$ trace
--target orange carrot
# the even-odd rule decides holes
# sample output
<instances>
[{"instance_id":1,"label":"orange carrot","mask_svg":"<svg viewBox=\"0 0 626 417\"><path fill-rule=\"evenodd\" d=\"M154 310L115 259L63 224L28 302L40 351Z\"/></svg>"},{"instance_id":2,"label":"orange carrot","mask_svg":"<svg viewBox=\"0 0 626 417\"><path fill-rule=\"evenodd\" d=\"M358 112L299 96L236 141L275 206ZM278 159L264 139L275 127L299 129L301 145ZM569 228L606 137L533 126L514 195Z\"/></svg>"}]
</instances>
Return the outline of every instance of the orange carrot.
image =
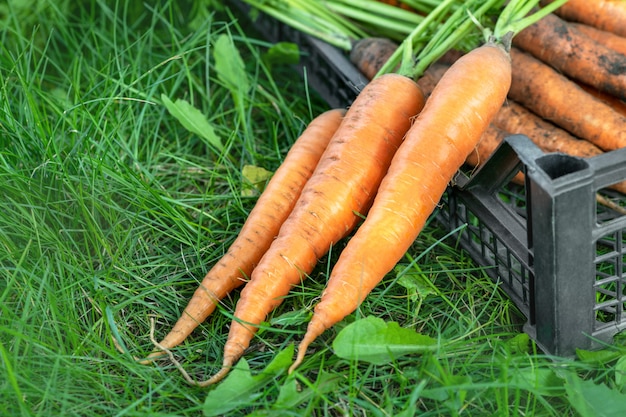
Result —
<instances>
[{"instance_id":1,"label":"orange carrot","mask_svg":"<svg viewBox=\"0 0 626 417\"><path fill-rule=\"evenodd\" d=\"M568 132L543 119L530 111L518 103L508 100L497 113L492 122L496 126L513 134L523 134L527 136L541 149L545 152L561 152L573 156L585 158L595 156L604 152L601 149L589 142L573 136Z\"/></svg>"},{"instance_id":2,"label":"orange carrot","mask_svg":"<svg viewBox=\"0 0 626 417\"><path fill-rule=\"evenodd\" d=\"M283 224L277 237L252 273L250 280L243 289L235 310L233 320L224 350L223 365L221 370L211 378L198 384L202 386L210 385L222 379L247 348L258 326L274 308L278 306L293 286L298 285L313 270L319 259L327 253L331 246L346 236L367 211L393 156L416 115L422 108L424 100L418 86L410 78L395 74L385 74L368 83L352 104L313 174L305 186L292 212Z\"/></svg>"},{"instance_id":3,"label":"orange carrot","mask_svg":"<svg viewBox=\"0 0 626 417\"><path fill-rule=\"evenodd\" d=\"M394 157L387 173L382 182L366 219L346 245L333 269L326 288L298 348L298 356L289 371L294 370L303 360L308 345L328 328L352 313L368 294L395 265L414 241L438 203L449 182L478 142L506 97L511 78L511 61L505 49L494 43L487 43L463 56L453 64L436 86Z\"/></svg>"},{"instance_id":4,"label":"orange carrot","mask_svg":"<svg viewBox=\"0 0 626 417\"><path fill-rule=\"evenodd\" d=\"M578 80L621 99L626 99L626 56L592 39L554 14L549 14L520 32L513 38L513 44L553 67L571 78Z\"/></svg>"},{"instance_id":5,"label":"orange carrot","mask_svg":"<svg viewBox=\"0 0 626 417\"><path fill-rule=\"evenodd\" d=\"M618 35L612 32L605 31L586 24L571 22L570 25L596 41L622 54L626 55L626 37Z\"/></svg>"},{"instance_id":6,"label":"orange carrot","mask_svg":"<svg viewBox=\"0 0 626 417\"><path fill-rule=\"evenodd\" d=\"M606 151L614 150L626 146L626 118L605 103L586 92L575 83L544 63L528 54L514 48L510 50L513 64L512 83L509 93L509 97L545 119L565 129L578 138L585 139Z\"/></svg>"},{"instance_id":7,"label":"orange carrot","mask_svg":"<svg viewBox=\"0 0 626 417\"><path fill-rule=\"evenodd\" d=\"M597 28L615 33L622 36L626 36L626 2L623 0L570 0L554 12L566 20L584 23ZM541 0L542 5L551 3L555 0Z\"/></svg>"},{"instance_id":8,"label":"orange carrot","mask_svg":"<svg viewBox=\"0 0 626 417\"><path fill-rule=\"evenodd\" d=\"M291 211L304 185L310 177L330 140L340 124L345 113L345 109L334 109L320 114L310 123L290 149L281 165L276 171L250 213L238 236L221 260L210 269L202 281L175 325L159 344L168 349L177 346L202 322L214 311L218 302L231 291L243 284L278 233L280 227ZM151 357L158 356L162 352L154 352Z\"/></svg>"},{"instance_id":9,"label":"orange carrot","mask_svg":"<svg viewBox=\"0 0 626 417\"><path fill-rule=\"evenodd\" d=\"M497 148L510 133L498 127L491 122L481 137L476 146L467 156L465 163L472 167L478 167L485 163Z\"/></svg>"},{"instance_id":10,"label":"orange carrot","mask_svg":"<svg viewBox=\"0 0 626 417\"><path fill-rule=\"evenodd\" d=\"M601 154L602 150L588 141L579 139L568 132L543 119L515 101L508 99L495 115L489 128L477 147L468 157L467 163L472 166L477 166L483 163L496 148L502 138L509 134L517 133L526 135L540 148L545 152L562 152L572 156L589 157ZM429 67L424 76L417 80L425 96L429 96L449 66L441 64L434 64Z\"/></svg>"}]
</instances>

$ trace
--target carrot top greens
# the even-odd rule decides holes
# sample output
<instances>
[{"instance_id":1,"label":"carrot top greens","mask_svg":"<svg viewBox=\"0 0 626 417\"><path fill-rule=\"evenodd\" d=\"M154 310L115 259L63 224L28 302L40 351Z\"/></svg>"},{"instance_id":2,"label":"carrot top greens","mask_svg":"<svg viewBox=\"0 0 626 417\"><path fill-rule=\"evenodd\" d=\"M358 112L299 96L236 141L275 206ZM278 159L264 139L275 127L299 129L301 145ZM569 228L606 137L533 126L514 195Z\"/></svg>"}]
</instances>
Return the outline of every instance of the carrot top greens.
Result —
<instances>
[{"instance_id":1,"label":"carrot top greens","mask_svg":"<svg viewBox=\"0 0 626 417\"><path fill-rule=\"evenodd\" d=\"M384 36L401 43L398 49L381 69L378 75L389 72L395 72L415 78L420 76L429 65L451 49L469 50L489 39L494 39L508 46L513 35L562 5L566 0L555 1L542 8L538 8L539 0L444 0L440 1L426 0L404 1L418 13L373 0L279 0L268 2L257 0L244 0L250 5L301 31L321 39L343 50L350 50L354 40L372 36Z\"/></svg>"}]
</instances>

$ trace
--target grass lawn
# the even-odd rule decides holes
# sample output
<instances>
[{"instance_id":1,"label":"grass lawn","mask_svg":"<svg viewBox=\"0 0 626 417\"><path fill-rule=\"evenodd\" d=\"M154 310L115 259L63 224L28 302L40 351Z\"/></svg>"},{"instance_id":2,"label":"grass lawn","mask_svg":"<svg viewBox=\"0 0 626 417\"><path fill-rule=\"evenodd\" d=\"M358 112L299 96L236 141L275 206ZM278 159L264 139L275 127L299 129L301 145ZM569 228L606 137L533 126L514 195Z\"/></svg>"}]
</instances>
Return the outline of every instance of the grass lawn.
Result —
<instances>
[{"instance_id":1,"label":"grass lawn","mask_svg":"<svg viewBox=\"0 0 626 417\"><path fill-rule=\"evenodd\" d=\"M209 0L126 2L110 0L59 1L11 0L0 5L0 416L190 416L215 415L448 416L515 416L620 415L626 408L626 349L615 346L584 360L543 356L520 330L524 320L510 300L433 221L401 262L402 277L390 273L354 314L318 339L302 366L291 376L281 371L264 378L263 368L285 370L282 361L300 338L341 244L320 261L319 267L270 316L231 378L212 388L191 387L169 361L144 366L134 360L151 352L150 323L154 319L157 339L168 332L209 267L217 261L235 237L258 195L241 174L247 164L273 171L311 118L329 108L287 64L263 64L269 45L252 33L245 33L228 12ZM334 354L333 342L340 331L370 315L437 340L437 347L375 363ZM238 295L237 291L173 353L193 379L205 379L220 368L223 347ZM242 55L249 92L243 95L221 75L213 50L218 39L234 43L233 56ZM215 134L193 134L165 107L182 99L200 112Z\"/></svg>"}]
</instances>

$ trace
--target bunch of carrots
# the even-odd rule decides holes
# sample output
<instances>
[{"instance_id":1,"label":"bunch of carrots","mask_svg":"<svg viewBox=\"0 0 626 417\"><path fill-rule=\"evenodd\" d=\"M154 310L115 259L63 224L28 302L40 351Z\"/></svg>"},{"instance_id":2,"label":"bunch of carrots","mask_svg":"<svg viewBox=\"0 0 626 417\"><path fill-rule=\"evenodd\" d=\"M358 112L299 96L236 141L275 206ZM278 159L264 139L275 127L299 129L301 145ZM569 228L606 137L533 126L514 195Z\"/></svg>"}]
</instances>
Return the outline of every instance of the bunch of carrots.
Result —
<instances>
[{"instance_id":1,"label":"bunch of carrots","mask_svg":"<svg viewBox=\"0 0 626 417\"><path fill-rule=\"evenodd\" d=\"M261 323L282 301L292 288L302 283L332 246L347 236L352 235L335 264L298 349L291 373L304 361L308 346L323 332L352 313L402 257L419 234L456 172L486 143L497 143L504 133L526 133L526 126L561 125L558 135L580 145L580 156L590 156L623 146L625 127L613 132L606 123L626 123L625 116L587 91L592 88L613 96L626 90L608 83L607 78L566 78L567 66L552 67L536 54L557 55L562 48L569 55L581 49L584 41L594 46L587 48L626 63L626 57L583 34L581 30L558 17L566 0L541 3L537 0L509 0L492 26L480 28L484 40L469 51L453 54L450 39L462 39L478 21L462 7L450 7L452 1L444 1L433 11L446 13L448 24L436 23L432 42L426 42L417 53L413 53L420 30L413 31L399 47L387 41L386 57L368 70L372 78L348 109L332 109L316 117L297 140L259 198L235 242L220 261L207 273L174 327L158 342L153 338L156 349L147 360L152 361L166 354L177 364L171 351L214 311L221 298L243 285L226 342L221 369L206 381L187 380L202 387L219 382L243 355ZM569 107L554 104L560 94L575 104L576 116L558 115ZM549 54L545 50L561 38L569 39L581 32L575 48L562 42ZM538 115L535 121L504 125L515 114ZM502 1L466 1L478 7L473 12L487 10ZM561 87L541 93L529 89L546 87L559 80ZM604 3L569 0L570 7ZM611 118L596 116L596 108L608 109ZM586 119L599 117L601 128ZM552 145L552 150L568 151L561 145ZM429 27L428 15L418 28ZM486 139L491 131L498 133L491 142ZM567 127L559 122L559 116L571 123ZM530 107L533 100L546 110ZM553 75L544 77L536 67ZM583 96L593 105L586 107ZM573 131L574 124L584 129Z\"/></svg>"},{"instance_id":2,"label":"bunch of carrots","mask_svg":"<svg viewBox=\"0 0 626 417\"><path fill-rule=\"evenodd\" d=\"M582 0L570 0L558 9L518 33L513 39L513 47L510 52L512 60L512 84L506 102L498 112L476 148L468 157L467 164L475 167L486 161L504 138L515 133L525 134L545 152L560 152L577 157L591 157L626 146L626 2L611 0L586 1ZM355 43L350 55L352 61L367 78L371 79L384 70L384 65L398 50L398 45L386 38L365 38ZM418 82L427 95L449 67L464 52L451 50L437 62L429 66ZM609 187L626 194L626 183L618 183ZM555 2L542 0L544 6Z\"/></svg>"}]
</instances>

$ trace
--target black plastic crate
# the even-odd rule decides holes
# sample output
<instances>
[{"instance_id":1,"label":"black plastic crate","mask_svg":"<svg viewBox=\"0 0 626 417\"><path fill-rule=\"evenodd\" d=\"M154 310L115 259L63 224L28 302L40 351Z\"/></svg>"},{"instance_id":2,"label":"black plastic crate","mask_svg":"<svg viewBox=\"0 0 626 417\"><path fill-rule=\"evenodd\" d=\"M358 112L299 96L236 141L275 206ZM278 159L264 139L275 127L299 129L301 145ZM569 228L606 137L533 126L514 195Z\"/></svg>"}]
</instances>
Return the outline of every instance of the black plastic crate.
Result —
<instances>
[{"instance_id":1,"label":"black plastic crate","mask_svg":"<svg viewBox=\"0 0 626 417\"><path fill-rule=\"evenodd\" d=\"M600 192L620 204L626 203L626 196L605 190L607 186L626 180L626 148L584 160L560 154L544 154L525 136L515 135L508 138L483 167L468 176L460 171L444 195L437 219L450 230L459 230L457 238L461 245L480 266L501 286L527 319L524 329L545 353L562 356L574 355L576 348L592 349L611 342L614 335L626 328L626 217L596 202L596 193ZM297 31L264 14L258 14L251 24L271 42L286 41L297 43L303 55L298 70L306 74L308 82L332 107L348 106L368 80L349 62L344 53L312 37ZM510 181L520 170L525 173L525 185L511 185ZM239 1L233 1L242 13L250 12L249 6Z\"/></svg>"}]
</instances>

